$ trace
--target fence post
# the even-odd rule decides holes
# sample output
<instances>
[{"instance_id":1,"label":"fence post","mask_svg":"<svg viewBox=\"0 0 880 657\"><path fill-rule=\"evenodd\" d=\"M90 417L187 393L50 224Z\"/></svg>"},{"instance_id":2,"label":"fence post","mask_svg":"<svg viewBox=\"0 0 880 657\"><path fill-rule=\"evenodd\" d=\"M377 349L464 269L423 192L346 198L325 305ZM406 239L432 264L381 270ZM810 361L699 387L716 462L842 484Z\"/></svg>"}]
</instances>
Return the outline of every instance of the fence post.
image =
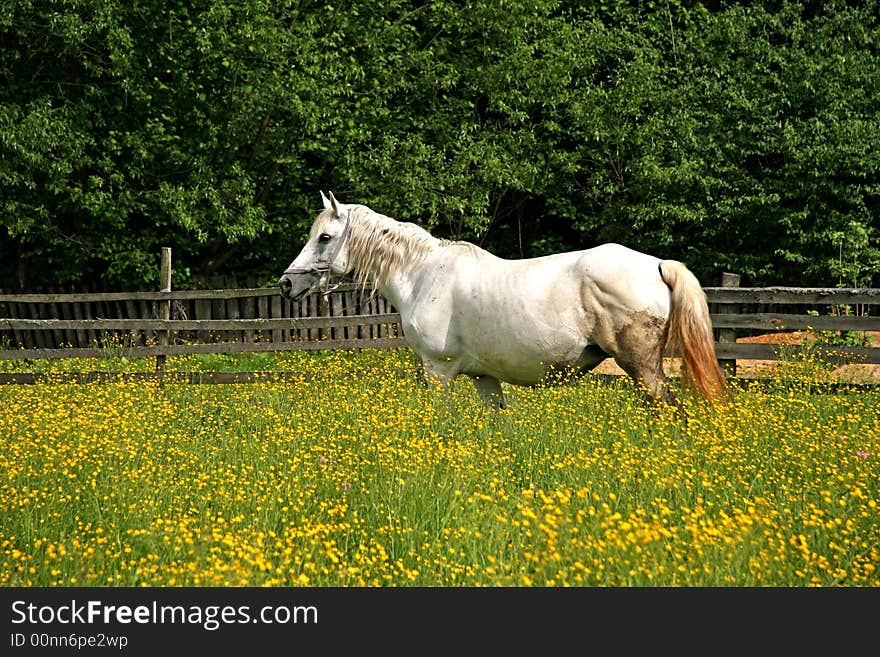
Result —
<instances>
[{"instance_id":1,"label":"fence post","mask_svg":"<svg viewBox=\"0 0 880 657\"><path fill-rule=\"evenodd\" d=\"M160 278L161 292L171 292L171 277L172 273L171 258L171 247L162 247L161 252L161 263ZM159 318L165 320L170 320L171 311L171 299L159 302ZM156 356L156 371L164 374L167 356L163 353ZM159 344L166 347L169 343L169 330L159 331Z\"/></svg>"},{"instance_id":2,"label":"fence post","mask_svg":"<svg viewBox=\"0 0 880 657\"><path fill-rule=\"evenodd\" d=\"M736 288L740 287L740 275L733 273L723 272L721 278L721 287L731 287ZM731 328L721 328L719 331L718 343L736 343L736 330ZM736 359L719 359L718 362L723 371L729 376L736 376ZM739 313L741 309L740 304L718 304L724 312L735 314Z\"/></svg>"}]
</instances>

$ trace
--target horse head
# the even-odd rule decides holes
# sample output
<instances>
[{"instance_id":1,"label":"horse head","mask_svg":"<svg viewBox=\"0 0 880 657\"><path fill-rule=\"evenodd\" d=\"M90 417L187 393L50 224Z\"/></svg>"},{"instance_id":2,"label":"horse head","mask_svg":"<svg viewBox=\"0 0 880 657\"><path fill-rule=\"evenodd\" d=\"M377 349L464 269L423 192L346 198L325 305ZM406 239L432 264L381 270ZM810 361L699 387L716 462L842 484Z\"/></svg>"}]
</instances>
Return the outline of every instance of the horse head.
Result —
<instances>
[{"instance_id":1,"label":"horse head","mask_svg":"<svg viewBox=\"0 0 880 657\"><path fill-rule=\"evenodd\" d=\"M315 220L311 228L307 242L279 280L282 295L295 301L328 284L331 275L342 275L350 271L347 244L350 233L350 209L340 202L329 191L329 198L321 192L324 209Z\"/></svg>"}]
</instances>

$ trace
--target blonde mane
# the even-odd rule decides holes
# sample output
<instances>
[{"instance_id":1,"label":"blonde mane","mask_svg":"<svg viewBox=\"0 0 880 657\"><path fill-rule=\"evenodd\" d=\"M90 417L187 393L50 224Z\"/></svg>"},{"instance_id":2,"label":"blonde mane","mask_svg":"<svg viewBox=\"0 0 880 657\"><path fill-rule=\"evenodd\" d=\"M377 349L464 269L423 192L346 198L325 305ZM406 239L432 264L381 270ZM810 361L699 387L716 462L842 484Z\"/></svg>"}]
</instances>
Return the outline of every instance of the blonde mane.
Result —
<instances>
[{"instance_id":1,"label":"blonde mane","mask_svg":"<svg viewBox=\"0 0 880 657\"><path fill-rule=\"evenodd\" d=\"M435 237L414 223L402 222L378 213L363 205L348 205L350 228L348 243L349 264L355 268L355 281L363 287L370 285L373 289L386 284L400 271L404 264L411 266L425 259L432 250L451 243ZM326 225L335 216L331 210L325 210L319 216L312 229L313 236L323 232Z\"/></svg>"}]
</instances>

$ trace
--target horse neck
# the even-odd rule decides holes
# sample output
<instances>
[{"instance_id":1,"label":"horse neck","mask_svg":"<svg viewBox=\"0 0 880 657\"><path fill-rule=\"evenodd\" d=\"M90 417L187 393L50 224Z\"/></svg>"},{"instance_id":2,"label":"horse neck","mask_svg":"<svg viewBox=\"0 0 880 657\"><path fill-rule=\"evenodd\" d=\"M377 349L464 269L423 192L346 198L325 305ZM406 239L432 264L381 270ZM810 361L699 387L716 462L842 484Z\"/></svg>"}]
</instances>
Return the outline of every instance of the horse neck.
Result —
<instances>
[{"instance_id":1,"label":"horse neck","mask_svg":"<svg viewBox=\"0 0 880 657\"><path fill-rule=\"evenodd\" d=\"M399 272L385 281L381 284L376 285L376 290L399 312L406 312L406 309L412 306L416 297L417 287L423 280L414 266L408 270Z\"/></svg>"},{"instance_id":2,"label":"horse neck","mask_svg":"<svg viewBox=\"0 0 880 657\"><path fill-rule=\"evenodd\" d=\"M365 282L369 282L399 310L412 295L413 282L418 270L430 254L444 242L414 224L398 221L365 209L364 213L359 215L352 231L352 243L350 247L354 267Z\"/></svg>"}]
</instances>

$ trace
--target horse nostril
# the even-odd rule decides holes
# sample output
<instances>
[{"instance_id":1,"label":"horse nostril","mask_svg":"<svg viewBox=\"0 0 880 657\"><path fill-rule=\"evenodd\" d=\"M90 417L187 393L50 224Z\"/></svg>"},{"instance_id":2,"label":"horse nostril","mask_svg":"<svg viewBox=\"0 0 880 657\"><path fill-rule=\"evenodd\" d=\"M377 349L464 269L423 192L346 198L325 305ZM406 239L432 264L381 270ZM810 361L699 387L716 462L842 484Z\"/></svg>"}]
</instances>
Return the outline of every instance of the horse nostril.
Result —
<instances>
[{"instance_id":1,"label":"horse nostril","mask_svg":"<svg viewBox=\"0 0 880 657\"><path fill-rule=\"evenodd\" d=\"M279 282L279 285L283 293L288 290L292 287L292 283L290 281L287 277L282 277Z\"/></svg>"}]
</instances>

